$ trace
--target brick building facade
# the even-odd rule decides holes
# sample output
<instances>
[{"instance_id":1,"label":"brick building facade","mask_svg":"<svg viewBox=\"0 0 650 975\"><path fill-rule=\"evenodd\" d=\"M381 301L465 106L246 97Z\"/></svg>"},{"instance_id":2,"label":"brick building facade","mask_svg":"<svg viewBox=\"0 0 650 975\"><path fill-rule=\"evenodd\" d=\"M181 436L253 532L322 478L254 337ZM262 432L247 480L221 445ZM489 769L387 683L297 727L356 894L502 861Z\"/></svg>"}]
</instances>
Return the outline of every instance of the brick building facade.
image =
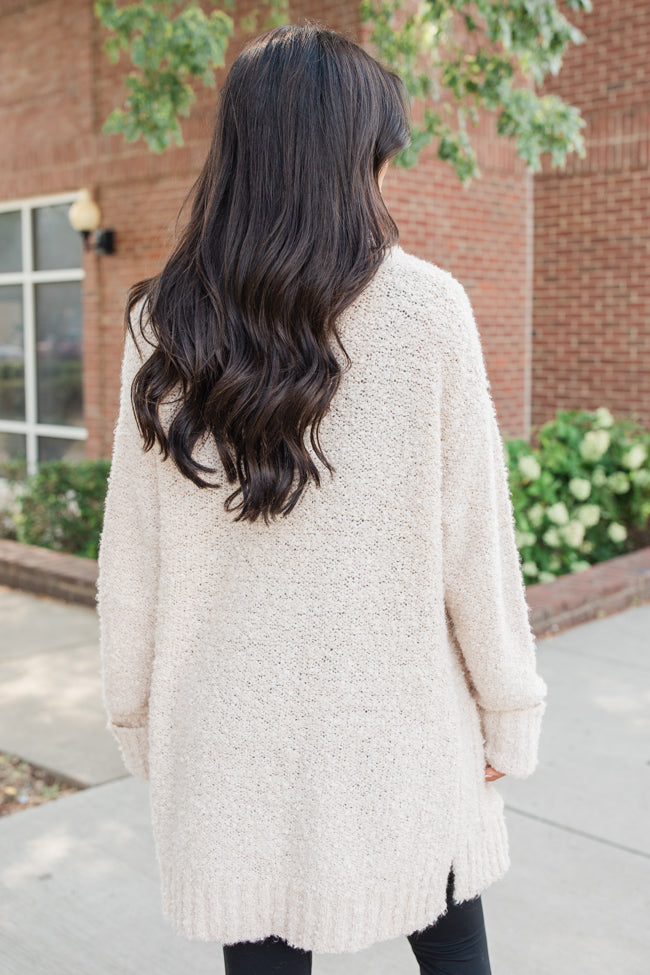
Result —
<instances>
[{"instance_id":1,"label":"brick building facade","mask_svg":"<svg viewBox=\"0 0 650 975\"><path fill-rule=\"evenodd\" d=\"M574 155L563 170L547 169L535 177L533 385L533 424L544 422L557 408L568 409L607 407L618 417L637 413L645 426L650 424L650 281L648 270L650 247L650 0L597 0L591 14L571 17L587 37L587 42L568 51L561 73L545 87L578 104L586 121L587 156L583 161Z\"/></svg>"},{"instance_id":2,"label":"brick building facade","mask_svg":"<svg viewBox=\"0 0 650 975\"><path fill-rule=\"evenodd\" d=\"M127 58L112 66L101 48L102 32L94 17L92 0L5 0L0 6L0 68L4 80L0 104L0 358L0 460L26 452L32 470L37 458L109 456L117 408L125 295L132 282L158 271L170 250L178 209L203 164L214 116L216 91L199 87L191 117L183 122L184 145L155 156L145 145L100 132L105 117L122 100ZM531 424L553 416L556 404L605 405L626 411L647 401L648 373L629 353L632 337L640 354L650 340L642 320L645 283L641 277L641 253L630 262L625 238L649 240L636 203L643 195L643 169L623 166L617 174L596 172L584 163L562 175L546 174L533 178L510 144L495 135L493 119L484 118L474 136L483 177L464 189L449 166L438 162L430 145L412 170L390 169L382 191L399 228L401 246L454 272L469 291L480 328L498 414L505 436L529 436ZM102 226L115 229L116 254L85 253L67 222L66 211L81 187L88 187L102 211ZM586 48L571 56L561 82L571 99L592 113L610 111L598 103L599 66L589 87ZM293 0L292 17L310 16L363 41L354 3ZM608 263L603 275L594 256L592 316L580 294L585 227L603 207L606 226L594 229L592 245ZM623 45L607 68L607 79L627 78L627 49ZM603 31L613 0L602 0L589 28ZM650 33L650 0L638 4L637 38L642 24ZM602 198L614 176L620 186L620 202ZM228 51L229 65L246 39L235 34ZM636 108L636 132L645 126L646 168L648 117ZM597 341L602 370L589 378ZM635 80L646 70L640 57L629 70ZM569 370L560 369L558 357L563 349L571 361ZM559 193L565 199L559 219L553 210ZM533 351L533 276L535 284L534 356ZM629 216L624 232L614 220ZM616 90L624 113L624 88ZM22 356L24 367L17 376L16 361Z\"/></svg>"}]
</instances>

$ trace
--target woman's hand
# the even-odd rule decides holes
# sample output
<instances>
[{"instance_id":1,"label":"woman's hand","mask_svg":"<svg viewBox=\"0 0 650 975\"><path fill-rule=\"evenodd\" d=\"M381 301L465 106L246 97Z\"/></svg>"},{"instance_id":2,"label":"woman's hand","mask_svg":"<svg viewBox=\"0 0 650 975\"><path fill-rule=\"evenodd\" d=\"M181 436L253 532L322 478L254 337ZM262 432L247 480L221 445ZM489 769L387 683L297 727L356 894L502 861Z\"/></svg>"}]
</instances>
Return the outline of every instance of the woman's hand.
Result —
<instances>
[{"instance_id":1,"label":"woman's hand","mask_svg":"<svg viewBox=\"0 0 650 975\"><path fill-rule=\"evenodd\" d=\"M505 775L505 773L502 773L496 770L491 766L487 765L485 769L485 781L493 781Z\"/></svg>"}]
</instances>

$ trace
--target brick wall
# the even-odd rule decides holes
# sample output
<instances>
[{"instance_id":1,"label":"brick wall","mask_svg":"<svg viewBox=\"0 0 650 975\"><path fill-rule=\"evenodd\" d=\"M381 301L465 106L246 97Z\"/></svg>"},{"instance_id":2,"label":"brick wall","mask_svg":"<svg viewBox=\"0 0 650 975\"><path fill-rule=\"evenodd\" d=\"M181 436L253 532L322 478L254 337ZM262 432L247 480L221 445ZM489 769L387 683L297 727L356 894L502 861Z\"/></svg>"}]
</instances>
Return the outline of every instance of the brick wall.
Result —
<instances>
[{"instance_id":1,"label":"brick wall","mask_svg":"<svg viewBox=\"0 0 650 975\"><path fill-rule=\"evenodd\" d=\"M84 413L88 430L87 457L109 456L118 401L124 303L128 286L160 269L173 241L174 222L183 199L200 170L207 149L214 113L214 91L198 87L191 118L183 121L184 145L155 156L143 143L127 144L121 137L101 134L101 126L109 111L123 101L123 77L129 65L126 58L113 67L101 49L102 33L93 16L91 0L43 0L4 4L0 10L0 70L4 81L0 99L0 201L89 188L102 211L102 225L116 229L116 255L99 257L91 253L84 255ZM391 169L384 182L385 199L400 229L400 244L406 249L451 270L467 288L474 305L499 416L506 436L528 435L530 393L530 291L532 227L532 181L509 144L495 136L492 120L484 118L475 136L483 178L464 190L449 166L437 161L433 147L426 148L417 167L410 170ZM292 4L293 17L310 16L362 40L356 17L356 2L301 0ZM228 54L230 64L246 38L234 36Z\"/></svg>"},{"instance_id":2,"label":"brick wall","mask_svg":"<svg viewBox=\"0 0 650 975\"><path fill-rule=\"evenodd\" d=\"M578 105L586 120L587 157L571 157L564 171L551 171L548 165L535 179L533 386L533 424L541 424L553 416L556 409L608 407L617 417L637 414L645 425L650 424L650 287L647 268L650 255L650 64L650 0L599 0L590 15L570 15L588 39L567 54L562 72L545 87Z\"/></svg>"}]
</instances>

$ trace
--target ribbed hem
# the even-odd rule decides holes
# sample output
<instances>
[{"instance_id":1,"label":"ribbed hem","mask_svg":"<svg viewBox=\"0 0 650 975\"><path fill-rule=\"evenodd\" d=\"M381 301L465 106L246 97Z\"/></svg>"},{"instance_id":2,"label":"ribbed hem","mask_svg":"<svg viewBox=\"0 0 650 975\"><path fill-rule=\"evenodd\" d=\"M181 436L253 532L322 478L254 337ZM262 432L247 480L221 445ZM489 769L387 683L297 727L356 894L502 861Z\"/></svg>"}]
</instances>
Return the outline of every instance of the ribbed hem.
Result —
<instances>
[{"instance_id":1,"label":"ribbed hem","mask_svg":"<svg viewBox=\"0 0 650 975\"><path fill-rule=\"evenodd\" d=\"M377 888L360 890L352 897L332 891L325 897L322 891L304 888L292 880L284 882L267 878L212 878L196 861L182 870L158 857L161 881L162 914L177 932L190 940L213 941L229 944L239 941L257 941L274 934L297 947L319 953L356 952L376 943L423 930L446 912L446 889L450 865L455 869L454 899L458 902L475 897L506 872L510 865L502 796L489 784L489 793L478 828L461 846L451 864L440 863L418 876L405 879L388 890Z\"/></svg>"},{"instance_id":2,"label":"ribbed hem","mask_svg":"<svg viewBox=\"0 0 650 975\"><path fill-rule=\"evenodd\" d=\"M352 901L340 896L332 896L326 901L321 892L304 889L292 883L285 885L262 878L252 879L248 885L229 882L222 887L166 869L162 871L163 915L181 935L193 940L216 941L227 944L239 941L257 941L274 934L296 947L320 953L341 953L361 950L377 942L408 934L429 925L446 910L446 886L448 870L441 870L426 888L407 891L361 890Z\"/></svg>"},{"instance_id":3,"label":"ribbed hem","mask_svg":"<svg viewBox=\"0 0 650 975\"><path fill-rule=\"evenodd\" d=\"M131 728L114 724L110 721L106 727L117 741L125 767L132 774L145 780L149 780L149 765L148 758L149 752L148 725Z\"/></svg>"},{"instance_id":4,"label":"ribbed hem","mask_svg":"<svg viewBox=\"0 0 650 975\"><path fill-rule=\"evenodd\" d=\"M534 771L538 763L538 750L542 719L546 706L546 700L531 708L505 711L487 711L478 707L485 739L485 751L486 759L496 770L516 778L526 778Z\"/></svg>"},{"instance_id":5,"label":"ribbed hem","mask_svg":"<svg viewBox=\"0 0 650 975\"><path fill-rule=\"evenodd\" d=\"M473 832L461 846L453 862L454 874L454 900L458 902L469 900L481 893L490 885L504 876L511 866L507 828L504 817L504 800L496 783L485 782L485 803L481 810L479 821L474 826Z\"/></svg>"}]
</instances>

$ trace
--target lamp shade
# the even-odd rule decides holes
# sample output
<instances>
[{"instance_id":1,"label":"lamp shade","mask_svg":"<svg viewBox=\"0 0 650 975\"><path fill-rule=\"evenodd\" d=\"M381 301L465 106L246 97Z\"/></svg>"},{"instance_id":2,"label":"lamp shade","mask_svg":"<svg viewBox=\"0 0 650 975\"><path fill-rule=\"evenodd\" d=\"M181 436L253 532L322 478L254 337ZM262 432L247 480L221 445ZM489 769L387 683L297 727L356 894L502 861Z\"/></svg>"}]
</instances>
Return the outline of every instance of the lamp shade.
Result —
<instances>
[{"instance_id":1,"label":"lamp shade","mask_svg":"<svg viewBox=\"0 0 650 975\"><path fill-rule=\"evenodd\" d=\"M100 226L101 214L98 206L92 199L89 189L80 190L78 199L73 203L69 209L68 214L69 221L74 230L87 233L95 230Z\"/></svg>"}]
</instances>

